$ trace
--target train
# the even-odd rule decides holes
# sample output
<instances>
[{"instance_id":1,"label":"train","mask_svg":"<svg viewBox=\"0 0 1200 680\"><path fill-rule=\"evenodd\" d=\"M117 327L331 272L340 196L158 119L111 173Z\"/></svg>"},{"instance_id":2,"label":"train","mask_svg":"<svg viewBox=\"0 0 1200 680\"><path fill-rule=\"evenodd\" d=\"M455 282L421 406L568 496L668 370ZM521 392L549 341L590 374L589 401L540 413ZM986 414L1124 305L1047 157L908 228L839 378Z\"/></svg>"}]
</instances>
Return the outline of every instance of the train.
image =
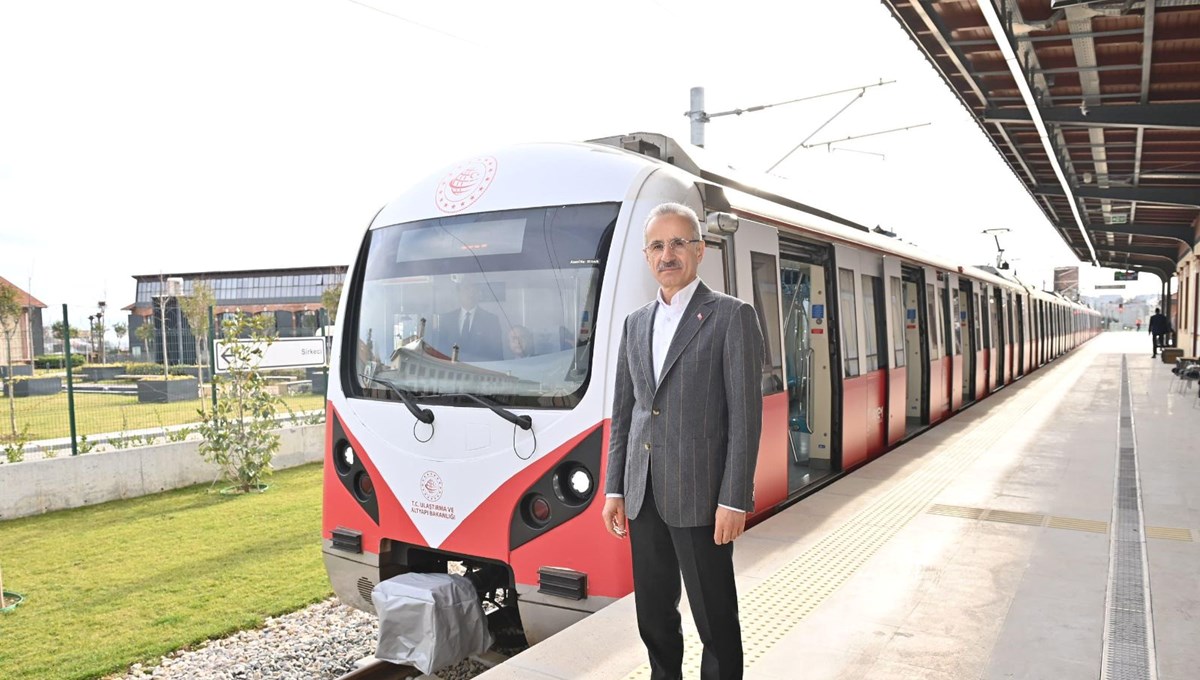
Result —
<instances>
[{"instance_id":1,"label":"train","mask_svg":"<svg viewBox=\"0 0 1200 680\"><path fill-rule=\"evenodd\" d=\"M1101 330L1099 314L1064 297L1025 285L1001 268L965 266L790 197L763 178L742 175L697 148L655 133L635 133L580 142L517 145L470 157L425 177L379 211L367 229L344 285L329 372L323 500L323 557L333 589L343 602L373 613L371 591L380 581L408 572L458 572L470 578L490 619L518 626L530 645L633 592L628 542L608 537L600 517L617 352L624 316L653 299L658 287L644 263L642 229L649 210L666 201L688 205L701 217L706 251L698 274L709 287L753 303L764 336L763 417L750 526L846 472L856 469L1087 341Z\"/></svg>"}]
</instances>

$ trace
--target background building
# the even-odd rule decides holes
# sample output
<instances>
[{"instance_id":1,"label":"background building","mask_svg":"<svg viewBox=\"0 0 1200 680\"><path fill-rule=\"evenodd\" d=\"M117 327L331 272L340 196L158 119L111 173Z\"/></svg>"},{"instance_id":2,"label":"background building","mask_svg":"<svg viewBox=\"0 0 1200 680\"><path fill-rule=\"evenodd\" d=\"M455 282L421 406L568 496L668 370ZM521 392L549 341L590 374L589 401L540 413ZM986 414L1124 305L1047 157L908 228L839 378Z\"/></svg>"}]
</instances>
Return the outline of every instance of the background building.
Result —
<instances>
[{"instance_id":1,"label":"background building","mask_svg":"<svg viewBox=\"0 0 1200 680\"><path fill-rule=\"evenodd\" d=\"M197 283L204 282L213 290L216 324L220 326L223 315L237 312L263 314L273 317L275 330L279 337L312 336L329 323L329 315L322 303L322 294L342 284L347 266L335 266L235 271L222 271L143 275L133 276L137 282L135 302L123 308L129 312L128 333L132 353L148 361L162 362L161 338L165 316L168 358L171 364L196 364L195 341L189 324L179 305L179 299L192 295ZM155 331L152 341L139 341L138 327L152 323ZM181 279L178 291L171 291L170 279Z\"/></svg>"},{"instance_id":2,"label":"background building","mask_svg":"<svg viewBox=\"0 0 1200 680\"><path fill-rule=\"evenodd\" d=\"M16 291L18 303L23 307L18 329L11 342L12 364L32 364L33 357L45 353L43 335L42 311L46 306L27 292L0 276L0 287L7 287ZM0 336L0 365L7 365L9 357L5 339Z\"/></svg>"}]
</instances>

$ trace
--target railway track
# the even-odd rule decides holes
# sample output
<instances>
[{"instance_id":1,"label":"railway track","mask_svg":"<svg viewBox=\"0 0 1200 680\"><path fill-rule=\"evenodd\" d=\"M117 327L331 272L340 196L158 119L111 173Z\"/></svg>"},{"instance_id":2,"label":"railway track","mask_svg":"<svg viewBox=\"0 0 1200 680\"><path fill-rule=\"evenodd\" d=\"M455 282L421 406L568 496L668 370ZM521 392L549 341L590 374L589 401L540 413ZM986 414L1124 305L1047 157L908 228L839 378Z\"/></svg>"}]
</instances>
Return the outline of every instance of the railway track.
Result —
<instances>
[{"instance_id":1,"label":"railway track","mask_svg":"<svg viewBox=\"0 0 1200 680\"><path fill-rule=\"evenodd\" d=\"M336 680L401 680L422 677L422 672L415 667L377 660L372 660L360 667L340 677ZM473 671L457 667L465 661L427 677L452 677L456 680L467 680L508 659L506 654L491 650L483 654L470 656L468 660L474 662L470 667L479 667L479 670ZM439 674L446 672L446 676Z\"/></svg>"}]
</instances>

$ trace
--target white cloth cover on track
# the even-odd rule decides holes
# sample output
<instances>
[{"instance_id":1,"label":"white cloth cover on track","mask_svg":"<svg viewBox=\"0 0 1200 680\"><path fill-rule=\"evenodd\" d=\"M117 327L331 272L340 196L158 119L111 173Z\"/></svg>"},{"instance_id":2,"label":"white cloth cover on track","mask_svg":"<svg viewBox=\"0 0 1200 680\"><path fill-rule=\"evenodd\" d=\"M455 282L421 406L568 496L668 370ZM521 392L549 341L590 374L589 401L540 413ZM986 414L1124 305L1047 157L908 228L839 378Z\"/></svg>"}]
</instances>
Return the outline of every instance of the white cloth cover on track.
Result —
<instances>
[{"instance_id":1,"label":"white cloth cover on track","mask_svg":"<svg viewBox=\"0 0 1200 680\"><path fill-rule=\"evenodd\" d=\"M464 576L445 574L406 573L381 582L372 589L372 600L378 616L380 628L376 659L414 666L427 674L490 648L493 642L481 604L472 583Z\"/></svg>"}]
</instances>

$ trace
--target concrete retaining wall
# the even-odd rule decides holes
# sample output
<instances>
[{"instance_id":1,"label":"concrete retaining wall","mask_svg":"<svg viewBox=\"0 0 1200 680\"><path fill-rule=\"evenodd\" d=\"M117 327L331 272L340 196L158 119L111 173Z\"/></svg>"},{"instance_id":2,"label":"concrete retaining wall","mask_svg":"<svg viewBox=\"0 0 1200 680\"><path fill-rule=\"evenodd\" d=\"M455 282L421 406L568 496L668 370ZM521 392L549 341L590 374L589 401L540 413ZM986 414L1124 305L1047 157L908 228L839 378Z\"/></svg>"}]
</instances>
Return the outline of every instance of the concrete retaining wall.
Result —
<instances>
[{"instance_id":1,"label":"concrete retaining wall","mask_svg":"<svg viewBox=\"0 0 1200 680\"><path fill-rule=\"evenodd\" d=\"M23 462L0 464L0 520L9 519L125 498L130 498L212 481L217 477L218 467L205 462L199 454L200 441L187 441L160 445ZM271 464L276 470L322 460L324 449L324 424L279 429L281 445Z\"/></svg>"}]
</instances>

